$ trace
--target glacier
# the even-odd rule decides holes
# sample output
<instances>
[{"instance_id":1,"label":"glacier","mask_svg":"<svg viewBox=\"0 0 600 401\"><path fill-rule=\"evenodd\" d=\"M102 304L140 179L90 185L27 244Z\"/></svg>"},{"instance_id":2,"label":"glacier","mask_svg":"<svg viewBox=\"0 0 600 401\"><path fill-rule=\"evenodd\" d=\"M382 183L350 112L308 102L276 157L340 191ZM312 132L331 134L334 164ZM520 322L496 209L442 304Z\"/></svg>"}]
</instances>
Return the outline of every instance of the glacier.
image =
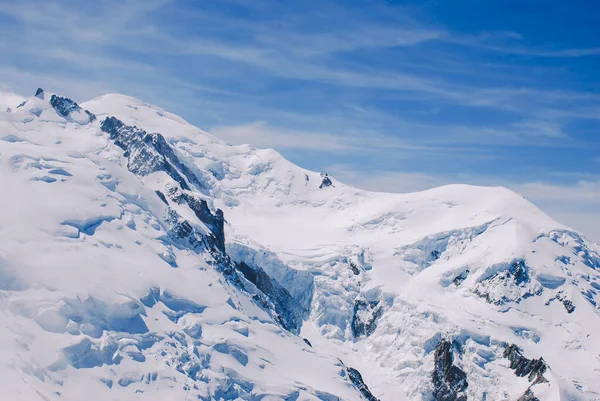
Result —
<instances>
[{"instance_id":1,"label":"glacier","mask_svg":"<svg viewBox=\"0 0 600 401\"><path fill-rule=\"evenodd\" d=\"M451 185L411 194L374 193L347 186L326 173L308 171L289 162L274 150L229 144L158 107L124 95L110 94L79 104L68 97L40 90L25 100L13 94L0 93L0 200L0 384L4 397L17 400L193 399L204 400L530 400L600 400L600 249L582 235L550 218L521 196L505 188Z\"/></svg>"}]
</instances>

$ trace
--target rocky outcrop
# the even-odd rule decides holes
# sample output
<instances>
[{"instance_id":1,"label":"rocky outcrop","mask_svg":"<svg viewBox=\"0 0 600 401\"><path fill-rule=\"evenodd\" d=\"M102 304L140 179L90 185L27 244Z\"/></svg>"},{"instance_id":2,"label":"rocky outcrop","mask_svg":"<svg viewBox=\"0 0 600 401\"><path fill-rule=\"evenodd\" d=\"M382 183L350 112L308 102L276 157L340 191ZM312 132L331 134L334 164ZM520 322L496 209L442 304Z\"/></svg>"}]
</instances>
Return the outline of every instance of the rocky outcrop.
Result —
<instances>
[{"instance_id":1,"label":"rocky outcrop","mask_svg":"<svg viewBox=\"0 0 600 401\"><path fill-rule=\"evenodd\" d=\"M355 301L352 321L351 326L352 332L355 337L368 336L374 332L377 326L377 322L383 313L383 309L377 301L368 301L359 299Z\"/></svg>"},{"instance_id":2,"label":"rocky outcrop","mask_svg":"<svg viewBox=\"0 0 600 401\"><path fill-rule=\"evenodd\" d=\"M215 238L217 248L225 253L224 217L221 209L217 209L214 214L211 211L206 200L197 197L188 193L184 193L183 198L194 213L198 218L201 221L210 229Z\"/></svg>"},{"instance_id":3,"label":"rocky outcrop","mask_svg":"<svg viewBox=\"0 0 600 401\"><path fill-rule=\"evenodd\" d=\"M351 259L350 261L349 259L348 264L354 275L360 275L360 271L357 265Z\"/></svg>"},{"instance_id":4,"label":"rocky outcrop","mask_svg":"<svg viewBox=\"0 0 600 401\"><path fill-rule=\"evenodd\" d=\"M68 98L62 97L53 94L50 100L50 104L60 116L66 117L72 112L81 110L80 106L75 102Z\"/></svg>"},{"instance_id":5,"label":"rocky outcrop","mask_svg":"<svg viewBox=\"0 0 600 401\"><path fill-rule=\"evenodd\" d=\"M75 102L69 98L52 95L50 99L50 104L59 115L65 118L69 117L71 113L78 112L82 111L81 107ZM83 111L87 114L89 122L92 122L96 120L96 116L92 113L87 110Z\"/></svg>"},{"instance_id":6,"label":"rocky outcrop","mask_svg":"<svg viewBox=\"0 0 600 401\"><path fill-rule=\"evenodd\" d=\"M559 291L555 296L549 299L546 303L546 305L550 305L552 301L557 300L561 303L562 303L566 310L569 314L575 311L575 306L572 301L568 299L566 295L561 291Z\"/></svg>"},{"instance_id":7,"label":"rocky outcrop","mask_svg":"<svg viewBox=\"0 0 600 401\"><path fill-rule=\"evenodd\" d=\"M160 190L156 190L155 192L157 195L161 200L164 204L169 205L169 204L165 196Z\"/></svg>"},{"instance_id":8,"label":"rocky outcrop","mask_svg":"<svg viewBox=\"0 0 600 401\"><path fill-rule=\"evenodd\" d=\"M510 344L504 349L503 356L510 360L510 368L514 370L516 375L520 377L527 377L532 384L543 383L548 381L543 375L547 369L547 366L543 358L535 359L529 359L523 356L522 351L516 344Z\"/></svg>"},{"instance_id":9,"label":"rocky outcrop","mask_svg":"<svg viewBox=\"0 0 600 401\"><path fill-rule=\"evenodd\" d=\"M322 180L320 185L319 188L322 189L328 187L333 186L333 183L329 177L327 173L321 173Z\"/></svg>"},{"instance_id":10,"label":"rocky outcrop","mask_svg":"<svg viewBox=\"0 0 600 401\"><path fill-rule=\"evenodd\" d=\"M187 204L201 222L205 224L210 231L213 238L214 236L214 244L221 252L226 253L225 249L224 218L222 210L218 209L213 213L209 207L208 202L191 192L182 190L178 185L167 185L166 190L166 194L170 200L178 204ZM164 194L160 193L159 196L168 206L169 203Z\"/></svg>"},{"instance_id":11,"label":"rocky outcrop","mask_svg":"<svg viewBox=\"0 0 600 401\"><path fill-rule=\"evenodd\" d=\"M190 224L187 220L183 218L174 210L168 206L166 221L170 227L168 232L172 245L181 249L187 249L198 254L206 252L210 254L211 259L206 262L212 265L230 282L239 288L243 289L244 287L238 275L233 263L227 254L219 248L215 235L211 233L202 232ZM168 260L173 267L177 265L172 261Z\"/></svg>"},{"instance_id":12,"label":"rocky outcrop","mask_svg":"<svg viewBox=\"0 0 600 401\"><path fill-rule=\"evenodd\" d=\"M355 369L350 367L346 367L346 371L350 380L353 384L368 401L379 401L371 392L368 387L365 383L359 371Z\"/></svg>"},{"instance_id":13,"label":"rocky outcrop","mask_svg":"<svg viewBox=\"0 0 600 401\"><path fill-rule=\"evenodd\" d=\"M435 350L434 359L434 370L432 373L432 380L434 388L433 394L436 401L467 401L466 390L468 386L466 373L458 366L454 362L454 355L460 355L462 352L459 344L455 341L444 339L440 341Z\"/></svg>"},{"instance_id":14,"label":"rocky outcrop","mask_svg":"<svg viewBox=\"0 0 600 401\"><path fill-rule=\"evenodd\" d=\"M192 184L201 190L204 186L195 174L182 162L162 135L158 133L149 133L134 126L128 126L115 117L108 117L101 123L101 130L107 133L117 146L124 150L124 156L128 159L127 167L132 173L142 176L146 176L154 172L163 171L176 181L185 190L190 190Z\"/></svg>"},{"instance_id":15,"label":"rocky outcrop","mask_svg":"<svg viewBox=\"0 0 600 401\"><path fill-rule=\"evenodd\" d=\"M523 356L522 351L516 344L510 344L504 349L503 356L510 360L510 368L513 369L518 377L527 377L531 384L522 396L517 401L540 401L531 390L531 386L536 384L549 382L543 375L547 371L547 366L543 358L535 359L529 359Z\"/></svg>"}]
</instances>

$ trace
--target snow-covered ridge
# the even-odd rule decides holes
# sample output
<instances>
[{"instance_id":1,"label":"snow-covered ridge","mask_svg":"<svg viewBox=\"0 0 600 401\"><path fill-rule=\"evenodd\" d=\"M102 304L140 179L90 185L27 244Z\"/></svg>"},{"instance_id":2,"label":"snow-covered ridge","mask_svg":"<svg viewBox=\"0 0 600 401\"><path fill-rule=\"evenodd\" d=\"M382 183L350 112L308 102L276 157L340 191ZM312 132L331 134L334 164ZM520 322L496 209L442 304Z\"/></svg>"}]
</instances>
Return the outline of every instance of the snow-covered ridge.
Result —
<instances>
[{"instance_id":1,"label":"snow-covered ridge","mask_svg":"<svg viewBox=\"0 0 600 401\"><path fill-rule=\"evenodd\" d=\"M0 209L0 312L10 325L0 330L3 349L0 371L10 395L25 399L75 399L85 393L87 397L129 399L141 392L149 398L251 399L514 400L600 399L600 344L593 338L600 328L600 250L581 235L557 223L520 196L507 189L453 185L413 194L370 193L347 186L326 174L307 171L287 161L275 151L228 144L162 109L123 95L106 95L80 105L65 97L39 91L22 105L0 114L0 183L11 191Z\"/></svg>"}]
</instances>

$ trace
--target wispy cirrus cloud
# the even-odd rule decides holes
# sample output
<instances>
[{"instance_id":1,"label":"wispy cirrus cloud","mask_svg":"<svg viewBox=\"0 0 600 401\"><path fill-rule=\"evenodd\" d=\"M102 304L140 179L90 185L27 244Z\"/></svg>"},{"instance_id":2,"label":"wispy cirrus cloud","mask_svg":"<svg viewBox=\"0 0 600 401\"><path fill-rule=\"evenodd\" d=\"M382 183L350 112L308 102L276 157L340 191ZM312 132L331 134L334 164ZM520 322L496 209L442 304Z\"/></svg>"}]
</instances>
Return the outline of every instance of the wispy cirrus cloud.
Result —
<instances>
[{"instance_id":1,"label":"wispy cirrus cloud","mask_svg":"<svg viewBox=\"0 0 600 401\"><path fill-rule=\"evenodd\" d=\"M365 171L355 181L372 189L389 189L389 182L403 182L407 187L422 188L456 180L480 183L528 181L524 191L552 194L532 183L568 187L578 194L589 194L577 174L597 168L600 97L597 93L598 49L580 40L546 43L510 26L508 20L495 29L473 28L464 18L459 25L444 22L452 16L447 12L427 18L437 2L402 7L379 1L325 2L272 2L235 0L194 3L171 0L75 2L75 0L0 2L0 82L21 93L32 93L39 86L83 100L108 92L122 92L155 103L232 142L275 148L304 166L321 170L325 165L348 165ZM571 178L556 178L556 171L576 174ZM560 209L536 197L538 204ZM467 175L476 170L480 180ZM569 200L581 205L581 198Z\"/></svg>"},{"instance_id":2,"label":"wispy cirrus cloud","mask_svg":"<svg viewBox=\"0 0 600 401\"><path fill-rule=\"evenodd\" d=\"M265 122L260 121L247 124L235 126L219 126L212 129L211 133L221 138L234 144L249 144L261 148L292 149L297 149L332 152L333 151L345 151L356 150L356 144L339 136L328 133L304 132L295 130L283 129L270 126Z\"/></svg>"},{"instance_id":3,"label":"wispy cirrus cloud","mask_svg":"<svg viewBox=\"0 0 600 401\"><path fill-rule=\"evenodd\" d=\"M282 23L282 28L259 22L242 21L228 16L220 18L213 13L196 11L193 16L202 20L208 27L197 33L188 34L185 41L161 25L152 14L169 5L170 1L162 0L144 3L126 2L118 6L109 1L93 8L97 15L83 9L78 14L75 9L64 18L64 5L48 2L41 5L36 2L22 2L0 7L0 11L26 24L35 26L25 37L30 46L13 46L14 52L84 64L85 68L102 68L143 70L148 65L131 57L120 58L103 47L126 49L134 54L163 54L169 56L212 57L235 63L235 68L239 68L239 62L271 76L353 88L405 92L407 97L419 96L445 102L478 107L511 108L516 111L525 103L531 108L540 107L550 102L582 99L586 94L557 92L521 87L514 88L474 85L469 83L424 76L416 71L405 71L378 69L358 63L346 66L341 63L332 63L326 58L332 54L367 49L409 47L436 41L480 46L492 38L517 36L503 33L459 40L452 34L442 30L374 25L371 21L337 30L336 25L312 32L296 31ZM238 37L234 40L224 34L224 26L237 28ZM166 75L164 69L153 67L152 75ZM212 29L213 36L204 34Z\"/></svg>"}]
</instances>

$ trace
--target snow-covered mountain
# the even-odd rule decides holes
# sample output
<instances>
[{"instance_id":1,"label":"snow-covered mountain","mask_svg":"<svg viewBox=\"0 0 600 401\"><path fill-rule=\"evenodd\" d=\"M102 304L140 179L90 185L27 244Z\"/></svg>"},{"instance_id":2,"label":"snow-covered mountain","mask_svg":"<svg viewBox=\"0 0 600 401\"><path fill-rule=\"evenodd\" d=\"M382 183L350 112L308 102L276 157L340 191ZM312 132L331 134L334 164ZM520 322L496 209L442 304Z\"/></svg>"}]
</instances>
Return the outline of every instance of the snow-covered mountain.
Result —
<instances>
[{"instance_id":1,"label":"snow-covered mountain","mask_svg":"<svg viewBox=\"0 0 600 401\"><path fill-rule=\"evenodd\" d=\"M537 400L600 400L600 250L575 231L557 223L520 196L506 189L455 185L412 194L371 193L346 186L326 174L307 171L287 161L275 151L228 144L157 107L123 95L106 95L82 104L41 90L21 104L0 113L0 316L0 387L7 400L126 400L139 398L153 400Z\"/></svg>"}]
</instances>

